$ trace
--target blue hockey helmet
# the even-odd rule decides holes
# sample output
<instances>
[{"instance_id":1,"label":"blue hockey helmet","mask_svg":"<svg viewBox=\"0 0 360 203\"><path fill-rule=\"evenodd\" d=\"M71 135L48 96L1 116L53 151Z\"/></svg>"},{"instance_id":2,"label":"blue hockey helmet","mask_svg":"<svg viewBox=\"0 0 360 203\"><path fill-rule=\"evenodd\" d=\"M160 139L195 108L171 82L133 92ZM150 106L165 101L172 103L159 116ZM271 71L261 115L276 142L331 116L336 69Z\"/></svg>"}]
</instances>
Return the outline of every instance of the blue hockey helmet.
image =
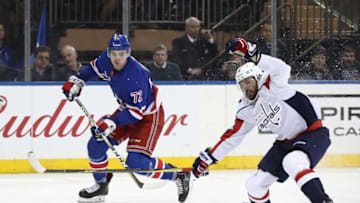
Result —
<instances>
[{"instance_id":1,"label":"blue hockey helmet","mask_svg":"<svg viewBox=\"0 0 360 203\"><path fill-rule=\"evenodd\" d=\"M130 50L131 47L130 42L128 39L127 35L124 35L119 33L115 33L111 38L108 45L108 51L111 50Z\"/></svg>"}]
</instances>

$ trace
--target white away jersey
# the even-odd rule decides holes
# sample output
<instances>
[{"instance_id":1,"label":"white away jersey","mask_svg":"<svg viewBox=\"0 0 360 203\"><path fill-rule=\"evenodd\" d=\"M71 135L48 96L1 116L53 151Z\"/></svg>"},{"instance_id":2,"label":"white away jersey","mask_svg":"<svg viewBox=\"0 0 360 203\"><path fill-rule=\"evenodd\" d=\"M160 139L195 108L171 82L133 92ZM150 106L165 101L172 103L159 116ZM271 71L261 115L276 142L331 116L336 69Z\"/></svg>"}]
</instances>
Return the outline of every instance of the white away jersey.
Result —
<instances>
[{"instance_id":1,"label":"white away jersey","mask_svg":"<svg viewBox=\"0 0 360 203\"><path fill-rule=\"evenodd\" d=\"M277 134L276 140L290 140L294 138L298 135L308 130L312 130L322 126L319 116L319 109L314 106L308 97L292 88L288 84L288 79L290 76L290 66L279 59L263 54L257 66L264 71L264 73L258 84L259 88L257 100L251 101L244 96L240 101L237 108L235 124L232 129L227 130L219 141L211 151L212 155L218 160L222 159L226 155L241 143L245 135L256 126L261 131L270 131Z\"/></svg>"}]
</instances>

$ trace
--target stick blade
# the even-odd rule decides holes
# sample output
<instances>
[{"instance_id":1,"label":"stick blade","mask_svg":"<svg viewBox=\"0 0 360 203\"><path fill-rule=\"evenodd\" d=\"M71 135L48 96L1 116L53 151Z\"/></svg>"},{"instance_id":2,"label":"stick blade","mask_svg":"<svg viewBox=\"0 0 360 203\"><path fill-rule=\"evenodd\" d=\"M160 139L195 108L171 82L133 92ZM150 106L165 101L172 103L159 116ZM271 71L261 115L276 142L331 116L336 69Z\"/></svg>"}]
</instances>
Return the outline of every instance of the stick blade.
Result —
<instances>
[{"instance_id":1,"label":"stick blade","mask_svg":"<svg viewBox=\"0 0 360 203\"><path fill-rule=\"evenodd\" d=\"M28 160L31 166L39 173L44 173L46 170L46 168L44 168L36 157L35 153L31 151L29 152L28 153Z\"/></svg>"}]
</instances>

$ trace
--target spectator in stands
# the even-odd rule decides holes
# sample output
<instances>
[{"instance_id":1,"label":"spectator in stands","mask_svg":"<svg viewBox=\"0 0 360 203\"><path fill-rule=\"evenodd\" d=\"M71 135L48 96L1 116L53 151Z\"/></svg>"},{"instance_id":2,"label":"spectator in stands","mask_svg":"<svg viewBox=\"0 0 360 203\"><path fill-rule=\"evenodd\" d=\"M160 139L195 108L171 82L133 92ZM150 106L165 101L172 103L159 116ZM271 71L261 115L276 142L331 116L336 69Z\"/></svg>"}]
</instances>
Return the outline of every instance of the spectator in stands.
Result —
<instances>
[{"instance_id":1,"label":"spectator in stands","mask_svg":"<svg viewBox=\"0 0 360 203\"><path fill-rule=\"evenodd\" d=\"M266 54L271 55L272 37L272 29L271 24L270 22L266 22L262 25L261 30L261 36L256 42L257 47L261 50L262 53ZM279 39L277 39L277 51L276 53L278 58L280 58L285 61L288 62L289 58L289 51L287 51L286 44L283 40Z\"/></svg>"},{"instance_id":2,"label":"spectator in stands","mask_svg":"<svg viewBox=\"0 0 360 203\"><path fill-rule=\"evenodd\" d=\"M5 27L3 23L0 23L0 81L11 81L16 80L19 74L20 76L20 71L13 68L12 53L10 49L5 45Z\"/></svg>"},{"instance_id":3,"label":"spectator in stands","mask_svg":"<svg viewBox=\"0 0 360 203\"><path fill-rule=\"evenodd\" d=\"M217 47L214 39L209 29L200 31L200 21L195 17L188 17L185 22L185 34L173 40L172 42L174 61L175 63L179 64L181 72L185 78L189 80L193 80L206 79L206 71L201 69L201 66L205 64L209 60L217 55Z\"/></svg>"},{"instance_id":4,"label":"spectator in stands","mask_svg":"<svg viewBox=\"0 0 360 203\"><path fill-rule=\"evenodd\" d=\"M82 67L81 63L78 62L77 59L78 56L76 50L73 46L69 45L65 45L61 50L61 55L63 59L64 65L61 66L56 69L56 80L61 81L66 81L72 75L74 75L78 73L82 70L83 67Z\"/></svg>"},{"instance_id":5,"label":"spectator in stands","mask_svg":"<svg viewBox=\"0 0 360 203\"><path fill-rule=\"evenodd\" d=\"M50 48L45 46L40 46L35 49L34 56L34 62L32 66L31 73L31 80L34 81L52 81L54 77L53 72L53 67L50 63Z\"/></svg>"},{"instance_id":6,"label":"spectator in stands","mask_svg":"<svg viewBox=\"0 0 360 203\"><path fill-rule=\"evenodd\" d=\"M4 41L6 32L5 31L5 25L0 23L0 64L11 67L13 66L12 55L11 50L6 46Z\"/></svg>"},{"instance_id":7,"label":"spectator in stands","mask_svg":"<svg viewBox=\"0 0 360 203\"><path fill-rule=\"evenodd\" d=\"M178 64L177 64L167 61L168 57L167 51L167 47L162 44L158 44L155 48L153 52L153 63L147 64L146 66L150 71L152 80L157 81L161 81L168 80L166 81L177 80L183 80L183 78L179 68Z\"/></svg>"},{"instance_id":8,"label":"spectator in stands","mask_svg":"<svg viewBox=\"0 0 360 203\"><path fill-rule=\"evenodd\" d=\"M341 52L340 57L340 63L338 66L337 70L335 70L335 79L340 80L360 80L360 64L356 59L356 54L355 50L351 47L347 46L345 46Z\"/></svg>"},{"instance_id":9,"label":"spectator in stands","mask_svg":"<svg viewBox=\"0 0 360 203\"><path fill-rule=\"evenodd\" d=\"M304 71L299 72L297 77L296 78L296 79L301 80L333 80L333 75L331 71L327 65L327 60L326 49L322 46L320 46L315 49L314 49L313 53L311 57L311 61L309 63L305 64Z\"/></svg>"}]
</instances>

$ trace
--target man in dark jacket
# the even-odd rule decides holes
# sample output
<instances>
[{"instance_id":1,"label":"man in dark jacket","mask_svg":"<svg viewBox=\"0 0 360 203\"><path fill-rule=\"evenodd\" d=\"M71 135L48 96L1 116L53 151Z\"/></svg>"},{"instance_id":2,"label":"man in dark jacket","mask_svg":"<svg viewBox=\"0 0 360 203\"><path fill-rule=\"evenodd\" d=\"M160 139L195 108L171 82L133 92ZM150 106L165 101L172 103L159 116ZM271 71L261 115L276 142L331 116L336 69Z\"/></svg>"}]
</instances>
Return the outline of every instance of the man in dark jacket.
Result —
<instances>
[{"instance_id":1,"label":"man in dark jacket","mask_svg":"<svg viewBox=\"0 0 360 203\"><path fill-rule=\"evenodd\" d=\"M32 66L31 73L31 80L34 81L52 81L54 77L53 68L53 67L50 63L49 58L50 60L50 48L49 48L45 46L40 46L35 49L34 58L34 62Z\"/></svg>"},{"instance_id":2,"label":"man in dark jacket","mask_svg":"<svg viewBox=\"0 0 360 203\"><path fill-rule=\"evenodd\" d=\"M175 63L179 64L181 72L186 79L190 80L195 79L206 79L206 69L202 70L201 67L203 65L212 58L217 55L217 47L214 39L209 30L202 30L200 33L200 21L195 17L188 17L185 22L185 34L173 40L172 42L174 61Z\"/></svg>"},{"instance_id":3,"label":"man in dark jacket","mask_svg":"<svg viewBox=\"0 0 360 203\"><path fill-rule=\"evenodd\" d=\"M155 48L153 52L153 63L147 64L146 66L150 71L152 80L157 81L165 81L178 80L182 80L183 78L179 68L178 64L177 64L167 61L168 57L167 51L167 47L162 44L158 44Z\"/></svg>"},{"instance_id":4,"label":"man in dark jacket","mask_svg":"<svg viewBox=\"0 0 360 203\"><path fill-rule=\"evenodd\" d=\"M262 25L261 30L261 36L256 42L257 47L261 50L262 53L266 54L271 55L271 49L272 43L273 43L271 38L272 36L272 28L270 23L268 22L266 22ZM277 39L277 48L276 53L278 58L280 58L285 61L288 62L290 56L289 55L289 51L287 51L286 44L282 39Z\"/></svg>"},{"instance_id":5,"label":"man in dark jacket","mask_svg":"<svg viewBox=\"0 0 360 203\"><path fill-rule=\"evenodd\" d=\"M356 59L356 53L355 49L349 46L345 46L341 51L339 63L336 67L334 72L335 74L335 79L338 80L360 80L360 64Z\"/></svg>"},{"instance_id":6,"label":"man in dark jacket","mask_svg":"<svg viewBox=\"0 0 360 203\"><path fill-rule=\"evenodd\" d=\"M294 78L298 80L333 80L334 76L329 67L327 64L327 54L326 49L322 46L320 45L312 51L311 59L312 60L304 64L304 70L300 72Z\"/></svg>"},{"instance_id":7,"label":"man in dark jacket","mask_svg":"<svg viewBox=\"0 0 360 203\"><path fill-rule=\"evenodd\" d=\"M61 54L63 62L63 64L59 66L56 70L56 78L54 78L58 81L66 81L72 75L74 75L78 73L84 68L80 62L78 62L78 55L76 49L71 45L65 45L61 50Z\"/></svg>"}]
</instances>

